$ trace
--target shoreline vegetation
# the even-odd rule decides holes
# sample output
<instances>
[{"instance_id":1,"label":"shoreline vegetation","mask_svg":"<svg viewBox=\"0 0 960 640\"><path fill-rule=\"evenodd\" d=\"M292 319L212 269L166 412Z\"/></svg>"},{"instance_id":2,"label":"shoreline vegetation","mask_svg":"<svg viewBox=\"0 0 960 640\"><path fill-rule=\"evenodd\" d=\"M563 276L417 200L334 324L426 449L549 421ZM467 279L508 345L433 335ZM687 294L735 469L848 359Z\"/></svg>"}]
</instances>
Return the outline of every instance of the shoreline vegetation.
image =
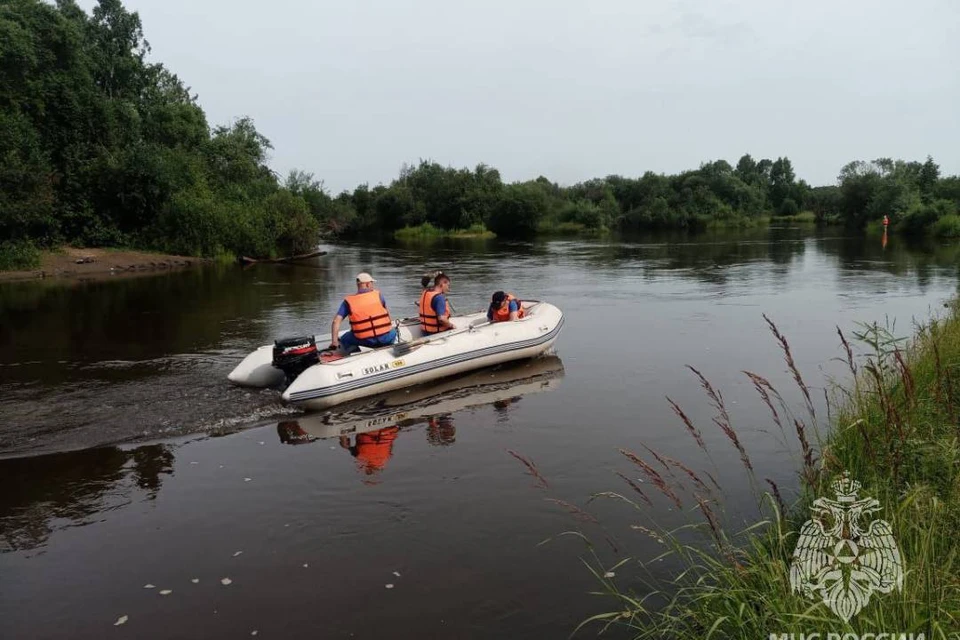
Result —
<instances>
[{"instance_id":1,"label":"shoreline vegetation","mask_svg":"<svg viewBox=\"0 0 960 640\"><path fill-rule=\"evenodd\" d=\"M582 537L592 554L587 566L601 586L596 592L613 610L593 616L577 627L624 627L636 638L769 638L837 634L923 634L928 640L954 638L960 623L960 550L955 541L960 519L960 303L954 299L945 315L918 327L909 342L874 323L847 337L837 328L839 354L850 375L846 385L831 384L826 419L815 410L814 393L796 366L787 338L764 316L794 381L803 409L796 415L779 391L765 378L753 372L743 372L770 414L770 433L794 454L799 482L797 500L787 505L777 484L755 473L747 443L729 412L721 391L690 366L715 414L711 425L695 425L680 406L669 400L679 424L697 445L700 462L674 460L649 448L619 451L630 466L627 473L616 472L626 483L622 493L604 492L592 496L624 502L638 514L631 532L653 538L663 550L655 557L625 558L612 566L603 562L583 528L569 533ZM804 524L812 518L811 506L817 498L837 499L834 483L845 475L859 483L859 499L875 498L878 504L853 517L865 536L856 540L861 558L886 540L871 538L870 522L880 519L887 521L903 562L902 587L894 588L880 573L871 575L869 560L860 566L859 586L876 577L867 605L846 622L826 605L821 593L802 595L791 588L791 566ZM716 470L700 428L719 428L738 457L758 508L758 520L733 527L724 506L724 492L707 469ZM687 524L674 528L659 526L654 517L661 504L682 511ZM573 504L551 498L569 510L579 521L603 527L598 519ZM534 476L540 477L532 461L514 453ZM829 531L830 515L819 520Z\"/></svg>"},{"instance_id":2,"label":"shoreline vegetation","mask_svg":"<svg viewBox=\"0 0 960 640\"><path fill-rule=\"evenodd\" d=\"M488 239L497 237L494 233L488 230L482 223L478 223L466 229L444 229L434 226L428 222L424 222L416 226L406 226L394 232L394 237L399 240L409 241L448 238Z\"/></svg>"},{"instance_id":3,"label":"shoreline vegetation","mask_svg":"<svg viewBox=\"0 0 960 640\"><path fill-rule=\"evenodd\" d=\"M81 280L98 280L149 274L161 271L173 271L211 263L216 260L212 259L122 249L60 247L40 252L36 269L0 270L0 282L7 282L53 278Z\"/></svg>"},{"instance_id":4,"label":"shoreline vegetation","mask_svg":"<svg viewBox=\"0 0 960 640\"><path fill-rule=\"evenodd\" d=\"M894 232L960 238L960 176L941 177L938 165L929 156L924 162L883 159L851 162L841 169L836 185L812 186L796 176L789 157L755 159L745 153L734 166L722 159L673 175L646 172L636 178L613 175L564 186L545 178L506 183L497 169L481 163L472 168L452 168L427 160L404 166L390 184L363 184L333 196L313 174L297 169L281 180L267 165L271 144L247 116L212 128L197 98L175 73L152 60L139 15L126 10L120 0L100 0L89 15L73 1L11 0L0 6L0 37L4 41L0 109L0 270L38 267L41 250L68 244L81 247L122 247L204 257L223 255L271 258L308 252L323 238L393 237L417 240L440 236L523 238L539 235L596 236L612 232L754 226L771 221L845 225L859 229L888 215Z\"/></svg>"}]
</instances>

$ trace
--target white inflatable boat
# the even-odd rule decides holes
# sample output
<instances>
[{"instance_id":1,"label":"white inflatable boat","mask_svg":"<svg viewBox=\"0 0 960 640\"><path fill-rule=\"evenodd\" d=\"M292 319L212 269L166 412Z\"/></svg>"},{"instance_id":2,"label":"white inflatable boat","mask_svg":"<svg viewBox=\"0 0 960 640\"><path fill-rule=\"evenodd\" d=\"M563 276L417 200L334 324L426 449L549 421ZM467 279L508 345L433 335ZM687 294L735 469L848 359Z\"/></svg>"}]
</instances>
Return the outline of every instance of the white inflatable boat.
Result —
<instances>
[{"instance_id":1,"label":"white inflatable boat","mask_svg":"<svg viewBox=\"0 0 960 640\"><path fill-rule=\"evenodd\" d=\"M557 307L546 302L524 301L525 317L518 321L490 323L483 312L449 318L456 329L438 334L423 334L416 320L398 322L398 343L374 349L363 348L361 352L336 360L314 364L295 376L283 392L282 399L288 403L308 409L323 409L345 402L410 386L485 367L544 354L553 346L563 325L563 315ZM289 380L283 371L273 366L274 345L264 345L249 355L229 374L228 379L238 385L258 387L279 387ZM310 339L310 343L329 343L328 335Z\"/></svg>"},{"instance_id":2,"label":"white inflatable boat","mask_svg":"<svg viewBox=\"0 0 960 640\"><path fill-rule=\"evenodd\" d=\"M385 394L372 405L354 408L345 408L332 413L313 413L279 421L278 426L282 441L297 444L315 439L355 435L394 426L409 427L433 418L487 405L507 406L525 396L556 389L563 378L562 360L555 356L544 357L508 364Z\"/></svg>"}]
</instances>

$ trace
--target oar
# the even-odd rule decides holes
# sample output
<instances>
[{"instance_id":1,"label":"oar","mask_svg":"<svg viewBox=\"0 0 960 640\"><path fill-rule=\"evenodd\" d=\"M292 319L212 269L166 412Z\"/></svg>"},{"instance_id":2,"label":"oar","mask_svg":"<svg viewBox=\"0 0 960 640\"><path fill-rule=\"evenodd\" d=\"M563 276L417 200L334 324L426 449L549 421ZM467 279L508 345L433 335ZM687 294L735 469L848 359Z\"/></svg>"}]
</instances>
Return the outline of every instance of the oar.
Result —
<instances>
[{"instance_id":1,"label":"oar","mask_svg":"<svg viewBox=\"0 0 960 640\"><path fill-rule=\"evenodd\" d=\"M442 332L408 342L399 343L393 346L393 354L398 356L406 354L419 347L432 341L442 339L474 329L489 323L481 323L477 325L471 325L458 329Z\"/></svg>"}]
</instances>

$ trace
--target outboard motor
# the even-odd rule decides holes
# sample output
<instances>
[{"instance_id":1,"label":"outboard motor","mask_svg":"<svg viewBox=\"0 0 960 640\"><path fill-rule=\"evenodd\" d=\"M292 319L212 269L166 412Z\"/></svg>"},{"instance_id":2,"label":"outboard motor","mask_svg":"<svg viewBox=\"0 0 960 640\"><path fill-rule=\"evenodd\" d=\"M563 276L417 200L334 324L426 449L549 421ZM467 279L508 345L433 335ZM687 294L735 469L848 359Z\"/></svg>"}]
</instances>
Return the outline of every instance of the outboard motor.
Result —
<instances>
[{"instance_id":1,"label":"outboard motor","mask_svg":"<svg viewBox=\"0 0 960 640\"><path fill-rule=\"evenodd\" d=\"M272 366L283 371L286 378L287 387L304 371L311 366L321 361L313 335L276 340L274 344Z\"/></svg>"}]
</instances>

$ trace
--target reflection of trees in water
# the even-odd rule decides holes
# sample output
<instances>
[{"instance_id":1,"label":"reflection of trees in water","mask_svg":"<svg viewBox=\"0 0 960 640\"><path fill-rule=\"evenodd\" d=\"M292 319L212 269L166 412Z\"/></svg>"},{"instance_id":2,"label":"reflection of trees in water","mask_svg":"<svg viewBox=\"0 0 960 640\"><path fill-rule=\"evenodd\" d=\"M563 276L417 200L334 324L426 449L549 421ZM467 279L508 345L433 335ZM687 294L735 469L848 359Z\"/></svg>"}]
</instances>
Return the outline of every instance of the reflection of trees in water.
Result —
<instances>
[{"instance_id":1,"label":"reflection of trees in water","mask_svg":"<svg viewBox=\"0 0 960 640\"><path fill-rule=\"evenodd\" d=\"M556 251L544 241L526 242L496 239L440 238L401 240L383 238L377 245L363 244L348 245L353 253L342 261L335 254L327 257L331 267L331 281L351 283L358 265L374 265L380 269L394 269L403 273L390 284L409 287L411 292L419 292L419 278L423 271L439 268L445 270L452 279L454 293L462 294L470 288L464 278L468 275L471 282L496 283L503 278L505 256L511 270L531 266L541 266L557 255Z\"/></svg>"},{"instance_id":2,"label":"reflection of trees in water","mask_svg":"<svg viewBox=\"0 0 960 640\"><path fill-rule=\"evenodd\" d=\"M51 534L58 529L86 524L91 517L105 510L131 503L139 489L145 492L144 499L154 499L162 486L162 475L173 475L174 453L168 445L157 444L139 447L131 451L111 447L25 458L0 460L0 538L0 552L33 549L44 545Z\"/></svg>"},{"instance_id":3,"label":"reflection of trees in water","mask_svg":"<svg viewBox=\"0 0 960 640\"><path fill-rule=\"evenodd\" d=\"M0 348L5 360L13 362L34 361L47 354L55 354L57 360L84 362L111 360L140 361L176 353L191 353L220 347L226 331L235 330L259 341L268 338L269 328L249 320L263 318L278 302L269 294L271 286L281 288L285 304L311 314L316 314L316 300L326 295L329 284L315 275L320 269L310 269L310 277L304 277L305 268L258 265L246 270L234 265L187 270L155 276L91 282L27 282L9 283L0 288L0 323L6 330L0 333ZM70 373L61 366L44 371L45 380L54 381ZM154 375L157 368L148 366L141 374ZM125 369L119 373L128 380L135 373ZM98 375L111 375L107 368ZM230 324L239 319L246 320L241 324Z\"/></svg>"},{"instance_id":4,"label":"reflection of trees in water","mask_svg":"<svg viewBox=\"0 0 960 640\"><path fill-rule=\"evenodd\" d=\"M912 239L896 236L890 237L885 247L881 236L857 234L817 240L817 250L833 260L841 272L877 272L903 277L914 276L921 292L925 292L935 277L955 277L960 274L960 245L928 238ZM858 283L858 288L862 288L862 283Z\"/></svg>"},{"instance_id":5,"label":"reflection of trees in water","mask_svg":"<svg viewBox=\"0 0 960 640\"><path fill-rule=\"evenodd\" d=\"M810 232L802 229L773 227L733 231L710 231L694 233L676 232L625 237L621 241L583 245L572 255L594 267L605 267L617 272L629 267L645 278L655 278L660 272L681 271L693 279L712 284L722 285L739 278L732 277L728 268L750 264L757 268L763 268L765 277L777 281L785 280L792 262L803 255Z\"/></svg>"},{"instance_id":6,"label":"reflection of trees in water","mask_svg":"<svg viewBox=\"0 0 960 640\"><path fill-rule=\"evenodd\" d=\"M174 458L172 450L164 445L141 446L133 451L132 456L134 478L138 487L148 491L148 499L154 499L159 491L161 484L161 474L172 474Z\"/></svg>"}]
</instances>

